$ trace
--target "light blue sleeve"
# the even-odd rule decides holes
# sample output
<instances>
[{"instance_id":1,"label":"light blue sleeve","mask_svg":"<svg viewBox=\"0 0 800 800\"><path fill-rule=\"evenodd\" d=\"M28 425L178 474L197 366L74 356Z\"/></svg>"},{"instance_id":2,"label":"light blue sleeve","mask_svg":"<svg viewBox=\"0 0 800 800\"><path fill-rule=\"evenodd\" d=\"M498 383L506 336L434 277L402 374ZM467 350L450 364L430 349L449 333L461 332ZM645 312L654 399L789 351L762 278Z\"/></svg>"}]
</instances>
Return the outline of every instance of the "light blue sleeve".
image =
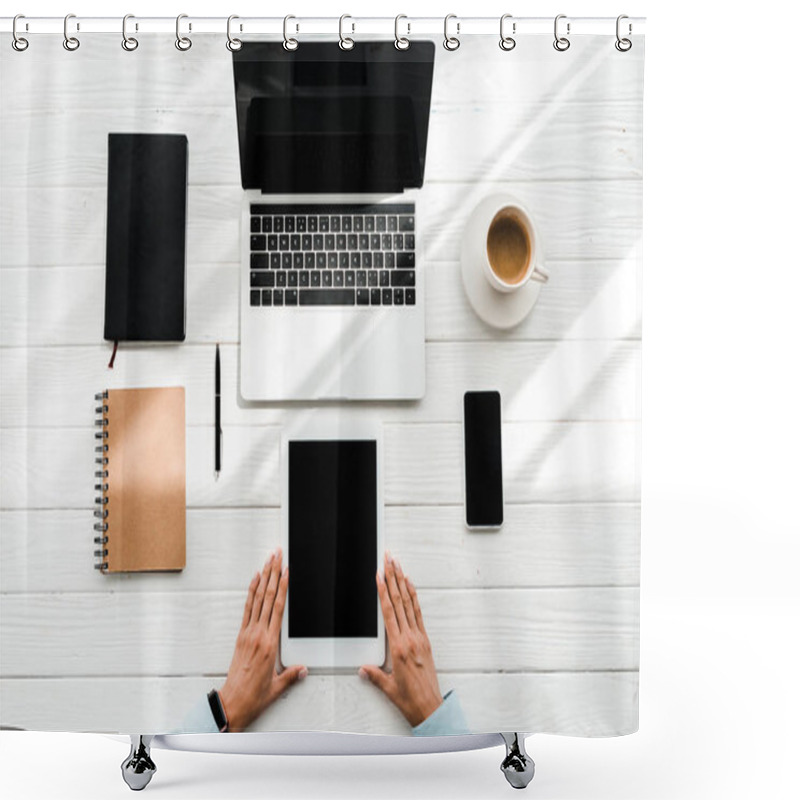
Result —
<instances>
[{"instance_id":1,"label":"light blue sleeve","mask_svg":"<svg viewBox=\"0 0 800 800\"><path fill-rule=\"evenodd\" d=\"M459 700L453 689L444 694L443 702L428 718L412 729L412 735L417 736L430 736L464 734L471 734Z\"/></svg>"},{"instance_id":2,"label":"light blue sleeve","mask_svg":"<svg viewBox=\"0 0 800 800\"><path fill-rule=\"evenodd\" d=\"M179 728L168 732L172 734L197 733L220 733L212 713L207 696L204 695L188 712L184 717Z\"/></svg>"}]
</instances>

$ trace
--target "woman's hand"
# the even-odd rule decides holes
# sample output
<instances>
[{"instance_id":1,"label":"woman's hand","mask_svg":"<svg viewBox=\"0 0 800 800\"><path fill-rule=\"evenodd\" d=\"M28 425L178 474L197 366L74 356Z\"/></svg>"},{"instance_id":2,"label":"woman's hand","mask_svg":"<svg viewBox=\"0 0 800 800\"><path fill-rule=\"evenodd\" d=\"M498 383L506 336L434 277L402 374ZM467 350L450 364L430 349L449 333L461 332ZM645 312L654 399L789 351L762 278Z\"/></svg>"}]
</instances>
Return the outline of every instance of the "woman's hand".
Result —
<instances>
[{"instance_id":1,"label":"woman's hand","mask_svg":"<svg viewBox=\"0 0 800 800\"><path fill-rule=\"evenodd\" d=\"M281 572L282 554L279 548L265 564L263 570L255 575L250 584L242 622L227 678L219 693L228 721L228 730L242 731L292 684L307 675L307 669L300 665L288 667L278 674L276 668L280 639L280 632L288 584L288 567Z\"/></svg>"},{"instance_id":2,"label":"woman's hand","mask_svg":"<svg viewBox=\"0 0 800 800\"><path fill-rule=\"evenodd\" d=\"M384 577L378 572L376 579L389 645L392 662L392 672L388 674L378 667L369 665L362 666L358 672L363 678L367 678L387 695L414 728L431 715L443 703L429 640L424 625L415 587L409 578L404 575L398 561L386 553L384 563Z\"/></svg>"}]
</instances>

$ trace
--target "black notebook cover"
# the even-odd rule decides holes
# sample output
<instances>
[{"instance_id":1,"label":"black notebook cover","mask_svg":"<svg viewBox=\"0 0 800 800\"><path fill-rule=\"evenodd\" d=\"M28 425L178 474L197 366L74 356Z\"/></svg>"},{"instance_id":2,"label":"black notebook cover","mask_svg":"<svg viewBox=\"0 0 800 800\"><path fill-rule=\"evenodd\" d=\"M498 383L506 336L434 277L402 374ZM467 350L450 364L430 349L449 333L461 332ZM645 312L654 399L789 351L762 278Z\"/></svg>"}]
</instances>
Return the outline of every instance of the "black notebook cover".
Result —
<instances>
[{"instance_id":1,"label":"black notebook cover","mask_svg":"<svg viewBox=\"0 0 800 800\"><path fill-rule=\"evenodd\" d=\"M108 142L108 178L106 271L104 339L108 340L131 341L183 341L185 337L185 241L188 143L186 136L178 134L133 134L111 133Z\"/></svg>"}]
</instances>

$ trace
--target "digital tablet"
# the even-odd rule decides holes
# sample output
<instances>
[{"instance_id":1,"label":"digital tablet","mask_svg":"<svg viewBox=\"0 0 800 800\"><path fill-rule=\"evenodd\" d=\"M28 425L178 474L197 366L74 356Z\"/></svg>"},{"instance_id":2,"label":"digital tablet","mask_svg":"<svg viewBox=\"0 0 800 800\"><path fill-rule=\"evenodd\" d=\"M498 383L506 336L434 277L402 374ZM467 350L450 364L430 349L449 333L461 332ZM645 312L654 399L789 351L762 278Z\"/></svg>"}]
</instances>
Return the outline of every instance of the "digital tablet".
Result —
<instances>
[{"instance_id":1,"label":"digital tablet","mask_svg":"<svg viewBox=\"0 0 800 800\"><path fill-rule=\"evenodd\" d=\"M364 664L382 665L385 659L384 628L375 578L383 543L381 446L378 426L336 424L327 436L322 428L282 437L284 549L289 567L289 585L281 637L281 662L285 665L299 663L311 668L352 669Z\"/></svg>"}]
</instances>

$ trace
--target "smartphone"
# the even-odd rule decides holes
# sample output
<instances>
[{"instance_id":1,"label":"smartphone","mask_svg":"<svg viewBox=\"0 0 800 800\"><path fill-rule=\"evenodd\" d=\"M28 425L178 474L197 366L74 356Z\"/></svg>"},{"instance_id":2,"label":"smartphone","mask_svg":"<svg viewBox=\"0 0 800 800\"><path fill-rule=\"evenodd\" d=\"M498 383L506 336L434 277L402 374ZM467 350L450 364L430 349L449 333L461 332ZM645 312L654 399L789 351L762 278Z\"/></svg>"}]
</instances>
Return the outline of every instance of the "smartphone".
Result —
<instances>
[{"instance_id":1,"label":"smartphone","mask_svg":"<svg viewBox=\"0 0 800 800\"><path fill-rule=\"evenodd\" d=\"M489 529L502 527L503 518L502 450L501 445L501 397L498 391L469 391L464 394L464 443L466 524L468 528Z\"/></svg>"}]
</instances>

